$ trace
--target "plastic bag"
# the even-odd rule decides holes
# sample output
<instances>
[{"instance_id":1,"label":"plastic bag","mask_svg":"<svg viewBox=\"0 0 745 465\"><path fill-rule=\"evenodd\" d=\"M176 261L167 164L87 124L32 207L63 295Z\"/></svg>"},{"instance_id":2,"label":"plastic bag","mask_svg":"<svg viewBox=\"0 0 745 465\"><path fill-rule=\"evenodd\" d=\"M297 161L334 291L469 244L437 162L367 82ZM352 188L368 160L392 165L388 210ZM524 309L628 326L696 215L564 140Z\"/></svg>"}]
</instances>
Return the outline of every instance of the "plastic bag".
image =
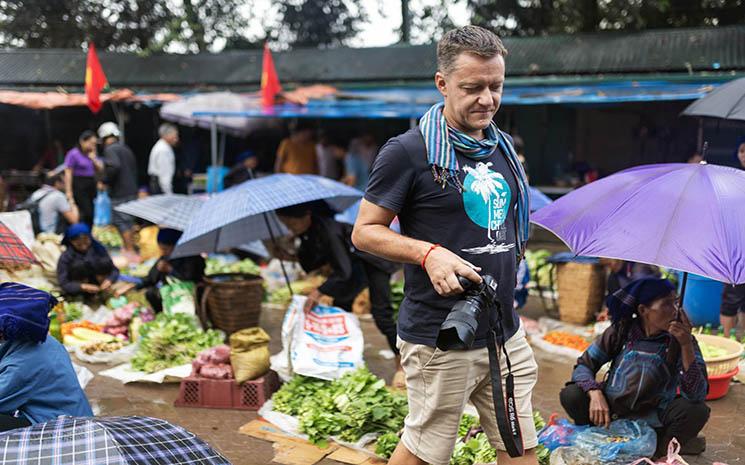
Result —
<instances>
[{"instance_id":1,"label":"plastic bag","mask_svg":"<svg viewBox=\"0 0 745 465\"><path fill-rule=\"evenodd\" d=\"M230 360L236 381L239 384L245 381L255 379L263 375L270 370L270 355L268 347L270 339L269 335L262 329L258 327L242 329L230 335Z\"/></svg>"},{"instance_id":2,"label":"plastic bag","mask_svg":"<svg viewBox=\"0 0 745 465\"><path fill-rule=\"evenodd\" d=\"M182 313L193 316L197 315L194 296L195 292L195 286L193 282L183 281L169 277L167 280L168 284L161 287L160 292L163 302L163 307L166 312L173 313Z\"/></svg>"},{"instance_id":3,"label":"plastic bag","mask_svg":"<svg viewBox=\"0 0 745 465\"><path fill-rule=\"evenodd\" d=\"M656 449L657 437L656 432L645 421L621 419L611 422L610 428L591 427L579 432L576 436L574 441L575 447L582 449L598 459L603 463L628 463L641 457L648 457L653 455Z\"/></svg>"},{"instance_id":4,"label":"plastic bag","mask_svg":"<svg viewBox=\"0 0 745 465\"><path fill-rule=\"evenodd\" d=\"M94 226L108 226L111 222L111 201L106 191L99 191L94 201Z\"/></svg>"},{"instance_id":5,"label":"plastic bag","mask_svg":"<svg viewBox=\"0 0 745 465\"><path fill-rule=\"evenodd\" d=\"M565 418L558 419L556 414L553 414L544 428L539 432L538 437L539 443L551 451L560 447L573 445L575 438L580 431L589 428L586 426L577 426Z\"/></svg>"},{"instance_id":6,"label":"plastic bag","mask_svg":"<svg viewBox=\"0 0 745 465\"><path fill-rule=\"evenodd\" d=\"M282 351L271 358L271 368L278 372L283 379L289 379L294 373L329 380L336 379L348 371L352 371L364 365L363 357L364 341L358 318L354 315L338 308L320 305L316 306L306 315L303 310L306 298L301 296L294 296L284 319L282 329Z\"/></svg>"}]
</instances>

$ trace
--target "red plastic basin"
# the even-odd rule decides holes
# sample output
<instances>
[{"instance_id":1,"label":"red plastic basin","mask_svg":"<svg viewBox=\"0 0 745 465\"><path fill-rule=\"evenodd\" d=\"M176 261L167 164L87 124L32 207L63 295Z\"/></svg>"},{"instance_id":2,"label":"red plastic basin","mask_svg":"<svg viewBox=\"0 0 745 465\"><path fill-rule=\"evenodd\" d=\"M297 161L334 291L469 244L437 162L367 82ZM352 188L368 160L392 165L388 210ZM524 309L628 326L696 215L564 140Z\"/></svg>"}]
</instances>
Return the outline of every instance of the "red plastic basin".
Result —
<instances>
[{"instance_id":1,"label":"red plastic basin","mask_svg":"<svg viewBox=\"0 0 745 465\"><path fill-rule=\"evenodd\" d=\"M734 368L736 369L722 375L710 376L708 377L709 385L709 391L706 400L715 400L724 397L728 392L732 378L738 374L739 367Z\"/></svg>"}]
</instances>

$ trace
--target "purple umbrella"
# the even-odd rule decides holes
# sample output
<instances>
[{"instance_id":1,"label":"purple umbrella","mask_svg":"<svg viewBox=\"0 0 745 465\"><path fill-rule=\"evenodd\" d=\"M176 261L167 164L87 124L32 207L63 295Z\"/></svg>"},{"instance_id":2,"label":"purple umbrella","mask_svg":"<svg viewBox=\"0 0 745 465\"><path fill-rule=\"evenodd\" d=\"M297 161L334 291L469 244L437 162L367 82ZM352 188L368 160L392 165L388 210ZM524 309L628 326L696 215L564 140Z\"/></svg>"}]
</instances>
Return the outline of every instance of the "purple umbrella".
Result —
<instances>
[{"instance_id":1,"label":"purple umbrella","mask_svg":"<svg viewBox=\"0 0 745 465\"><path fill-rule=\"evenodd\" d=\"M532 215L532 221L557 235L578 255L606 257L657 265L700 275L719 281L735 284L745 283L745 172L733 168L703 164L660 164L635 167L589 184L566 195Z\"/></svg>"}]
</instances>

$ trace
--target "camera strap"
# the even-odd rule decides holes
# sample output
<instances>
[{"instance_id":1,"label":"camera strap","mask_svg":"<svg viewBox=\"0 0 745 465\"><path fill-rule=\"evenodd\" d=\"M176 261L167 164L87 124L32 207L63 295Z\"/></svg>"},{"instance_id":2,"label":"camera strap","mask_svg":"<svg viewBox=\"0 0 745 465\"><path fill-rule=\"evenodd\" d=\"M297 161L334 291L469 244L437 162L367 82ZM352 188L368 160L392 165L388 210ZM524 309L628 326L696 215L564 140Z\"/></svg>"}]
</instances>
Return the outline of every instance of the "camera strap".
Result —
<instances>
[{"instance_id":1,"label":"camera strap","mask_svg":"<svg viewBox=\"0 0 745 465\"><path fill-rule=\"evenodd\" d=\"M492 389L492 394L498 428L505 448L510 457L518 457L524 455L524 449L514 392L514 378L510 360L505 347L505 341L500 342L502 333L500 314L492 325L487 340L487 346L489 355L490 373ZM505 382L505 387L503 392L500 359L500 348L504 356L508 372Z\"/></svg>"}]
</instances>

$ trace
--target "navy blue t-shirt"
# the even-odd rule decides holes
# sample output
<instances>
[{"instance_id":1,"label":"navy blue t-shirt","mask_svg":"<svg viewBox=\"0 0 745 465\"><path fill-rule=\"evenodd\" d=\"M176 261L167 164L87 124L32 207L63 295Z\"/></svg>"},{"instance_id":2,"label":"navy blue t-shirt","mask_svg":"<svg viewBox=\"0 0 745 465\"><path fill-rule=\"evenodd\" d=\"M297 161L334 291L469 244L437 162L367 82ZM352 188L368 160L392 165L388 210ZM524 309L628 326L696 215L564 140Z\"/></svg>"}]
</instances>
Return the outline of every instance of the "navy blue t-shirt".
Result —
<instances>
[{"instance_id":1,"label":"navy blue t-shirt","mask_svg":"<svg viewBox=\"0 0 745 465\"><path fill-rule=\"evenodd\" d=\"M499 300L503 311L503 326L505 340L512 336L520 325L513 307L514 291L516 280L516 250L515 207L519 190L515 178L506 159L498 148L487 160L473 161L457 153L463 192L450 185L444 188L434 180L422 135L417 127L399 136L389 140L381 150L374 163L365 197L371 203L396 212L400 221L402 234L411 238L439 244L482 269L481 274L490 274L497 280ZM426 272L418 265L405 265L405 298L400 307L398 321L398 334L404 341L434 347L440 325L461 296L443 297L436 292ZM489 312L483 312L473 348L484 348L489 327Z\"/></svg>"}]
</instances>

